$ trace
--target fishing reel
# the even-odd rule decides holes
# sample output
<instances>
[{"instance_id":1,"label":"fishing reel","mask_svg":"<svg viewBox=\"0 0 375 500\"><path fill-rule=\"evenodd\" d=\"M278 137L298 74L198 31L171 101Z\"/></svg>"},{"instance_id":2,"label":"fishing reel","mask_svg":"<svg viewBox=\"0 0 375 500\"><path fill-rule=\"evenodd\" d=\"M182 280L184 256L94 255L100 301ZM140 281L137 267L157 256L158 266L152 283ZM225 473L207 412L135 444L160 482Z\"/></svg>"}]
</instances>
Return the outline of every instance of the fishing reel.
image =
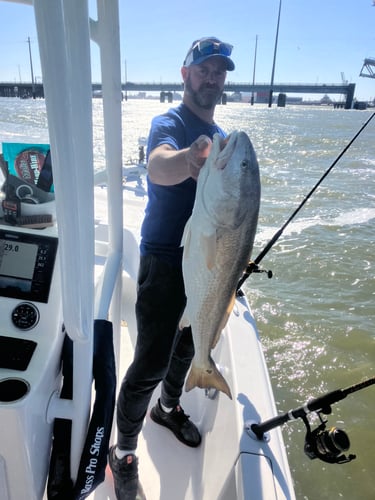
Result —
<instances>
[{"instance_id":1,"label":"fishing reel","mask_svg":"<svg viewBox=\"0 0 375 500\"><path fill-rule=\"evenodd\" d=\"M256 264L252 271L254 273L266 273L268 278L268 279L272 279L273 275L273 274L272 270L268 270L259 268Z\"/></svg>"},{"instance_id":2,"label":"fishing reel","mask_svg":"<svg viewBox=\"0 0 375 500\"><path fill-rule=\"evenodd\" d=\"M238 283L236 291L237 296L241 296L241 298L244 294L241 289L241 287L248 277L253 273L266 273L268 278L270 279L274 276L271 270L267 270L259 268L258 264L251 260L248 264L246 269Z\"/></svg>"},{"instance_id":3,"label":"fishing reel","mask_svg":"<svg viewBox=\"0 0 375 500\"><path fill-rule=\"evenodd\" d=\"M321 423L316 429L312 430L306 417L301 418L305 424L307 430L305 439L304 452L311 459L317 458L325 462L333 464L339 464L348 463L357 457L351 454L347 456L342 453L349 450L350 444L349 437L345 431L336 427L332 427L327 430L326 428L327 420L323 420L319 412L317 412Z\"/></svg>"},{"instance_id":4,"label":"fishing reel","mask_svg":"<svg viewBox=\"0 0 375 500\"><path fill-rule=\"evenodd\" d=\"M331 414L332 410L331 405L343 399L348 395L371 385L375 384L375 376L362 382L352 385L345 389L338 389L325 394L309 401L302 406L272 418L266 421L258 423L249 423L249 435L255 439L266 440L266 433L270 430L282 425L290 420L301 418L306 427L306 434L304 448L306 455L311 459L319 458L322 461L333 464L340 464L350 462L357 456L350 454L346 457L343 453L349 450L350 442L347 433L341 429L334 427L326 429L327 420L323 420L321 413L327 415ZM306 415L312 412L316 413L320 420L320 424L316 429L312 430Z\"/></svg>"}]
</instances>

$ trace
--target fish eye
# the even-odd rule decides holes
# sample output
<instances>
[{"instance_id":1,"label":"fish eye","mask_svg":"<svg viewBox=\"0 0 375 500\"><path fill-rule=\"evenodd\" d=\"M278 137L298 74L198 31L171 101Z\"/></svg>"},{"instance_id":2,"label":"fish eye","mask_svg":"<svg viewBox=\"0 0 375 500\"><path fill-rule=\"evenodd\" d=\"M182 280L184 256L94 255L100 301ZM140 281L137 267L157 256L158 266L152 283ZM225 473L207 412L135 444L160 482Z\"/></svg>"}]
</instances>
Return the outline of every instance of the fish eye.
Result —
<instances>
[{"instance_id":1,"label":"fish eye","mask_svg":"<svg viewBox=\"0 0 375 500\"><path fill-rule=\"evenodd\" d=\"M249 161L245 159L241 161L241 168L244 169L248 168L249 166Z\"/></svg>"}]
</instances>

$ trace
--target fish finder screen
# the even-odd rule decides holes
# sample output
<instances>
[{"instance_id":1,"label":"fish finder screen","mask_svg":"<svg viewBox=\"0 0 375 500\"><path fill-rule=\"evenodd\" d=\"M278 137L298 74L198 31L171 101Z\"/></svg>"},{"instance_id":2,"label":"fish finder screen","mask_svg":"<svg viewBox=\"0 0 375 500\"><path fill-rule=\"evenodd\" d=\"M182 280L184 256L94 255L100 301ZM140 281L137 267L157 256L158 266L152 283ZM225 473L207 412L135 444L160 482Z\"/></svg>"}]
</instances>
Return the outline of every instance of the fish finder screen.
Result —
<instances>
[{"instance_id":1,"label":"fish finder screen","mask_svg":"<svg viewBox=\"0 0 375 500\"><path fill-rule=\"evenodd\" d=\"M21 299L32 300L42 302L47 302L54 264L57 245L57 239L53 238L43 238L20 233L10 233L2 235L0 230L0 296Z\"/></svg>"},{"instance_id":2,"label":"fish finder screen","mask_svg":"<svg viewBox=\"0 0 375 500\"><path fill-rule=\"evenodd\" d=\"M35 263L38 251L38 246L35 244L24 243L4 240L2 240L0 246L0 279L8 279L10 280L15 279L26 280L31 285Z\"/></svg>"}]
</instances>

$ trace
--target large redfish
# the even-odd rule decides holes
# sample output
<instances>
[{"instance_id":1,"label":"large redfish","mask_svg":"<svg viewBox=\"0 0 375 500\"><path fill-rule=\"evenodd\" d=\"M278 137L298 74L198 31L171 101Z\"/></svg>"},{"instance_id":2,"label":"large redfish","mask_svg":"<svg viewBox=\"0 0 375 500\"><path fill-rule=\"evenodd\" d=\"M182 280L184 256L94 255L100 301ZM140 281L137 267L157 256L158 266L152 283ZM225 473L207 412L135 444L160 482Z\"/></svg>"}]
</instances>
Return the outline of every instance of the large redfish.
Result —
<instances>
[{"instance_id":1,"label":"large redfish","mask_svg":"<svg viewBox=\"0 0 375 500\"><path fill-rule=\"evenodd\" d=\"M231 391L226 381L217 368L211 356L211 351L216 344L233 308L237 284L250 259L257 226L260 201L260 181L258 164L254 150L249 138L243 131L236 131L224 140L217 134L214 136L211 151L198 176L196 197L192 214L186 225L182 242L184 247L183 258L183 271L187 303L179 328L191 325L195 349L195 353L185 387L186 392L197 386L201 388L215 388L225 393L231 398Z\"/></svg>"}]
</instances>

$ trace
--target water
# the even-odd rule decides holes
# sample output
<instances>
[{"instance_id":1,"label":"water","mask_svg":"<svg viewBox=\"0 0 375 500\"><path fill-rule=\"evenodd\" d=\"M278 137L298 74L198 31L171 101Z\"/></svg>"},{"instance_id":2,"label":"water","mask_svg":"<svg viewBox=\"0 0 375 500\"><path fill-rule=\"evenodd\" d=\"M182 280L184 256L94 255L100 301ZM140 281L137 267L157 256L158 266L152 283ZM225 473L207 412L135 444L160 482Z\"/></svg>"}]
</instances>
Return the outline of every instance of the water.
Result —
<instances>
[{"instance_id":1,"label":"water","mask_svg":"<svg viewBox=\"0 0 375 500\"><path fill-rule=\"evenodd\" d=\"M374 302L375 178L375 118L343 157L262 261L261 266L274 272L271 280L264 274L253 274L244 285L254 312L264 347L279 412L284 412L326 392L350 386L374 375L375 349L373 321L375 309ZM255 258L289 217L370 115L370 111L351 111L306 107L267 108L242 104L229 104L217 107L216 120L229 132L235 129L245 130L251 137L260 162L262 185L262 203L254 253ZM290 422L282 427L298 500L369 500L375 498L373 450L375 443L375 390L373 386L348 396L334 406L328 423L347 430L351 443L350 452L357 455L357 459L348 464L332 465L306 457L303 451L305 429L302 421ZM49 142L44 101L0 99L0 141ZM138 157L138 138L147 135L151 118L171 106L151 100L131 100L123 103L124 118L123 131L124 162ZM95 168L100 169L104 164L102 100L93 100Z\"/></svg>"}]
</instances>

